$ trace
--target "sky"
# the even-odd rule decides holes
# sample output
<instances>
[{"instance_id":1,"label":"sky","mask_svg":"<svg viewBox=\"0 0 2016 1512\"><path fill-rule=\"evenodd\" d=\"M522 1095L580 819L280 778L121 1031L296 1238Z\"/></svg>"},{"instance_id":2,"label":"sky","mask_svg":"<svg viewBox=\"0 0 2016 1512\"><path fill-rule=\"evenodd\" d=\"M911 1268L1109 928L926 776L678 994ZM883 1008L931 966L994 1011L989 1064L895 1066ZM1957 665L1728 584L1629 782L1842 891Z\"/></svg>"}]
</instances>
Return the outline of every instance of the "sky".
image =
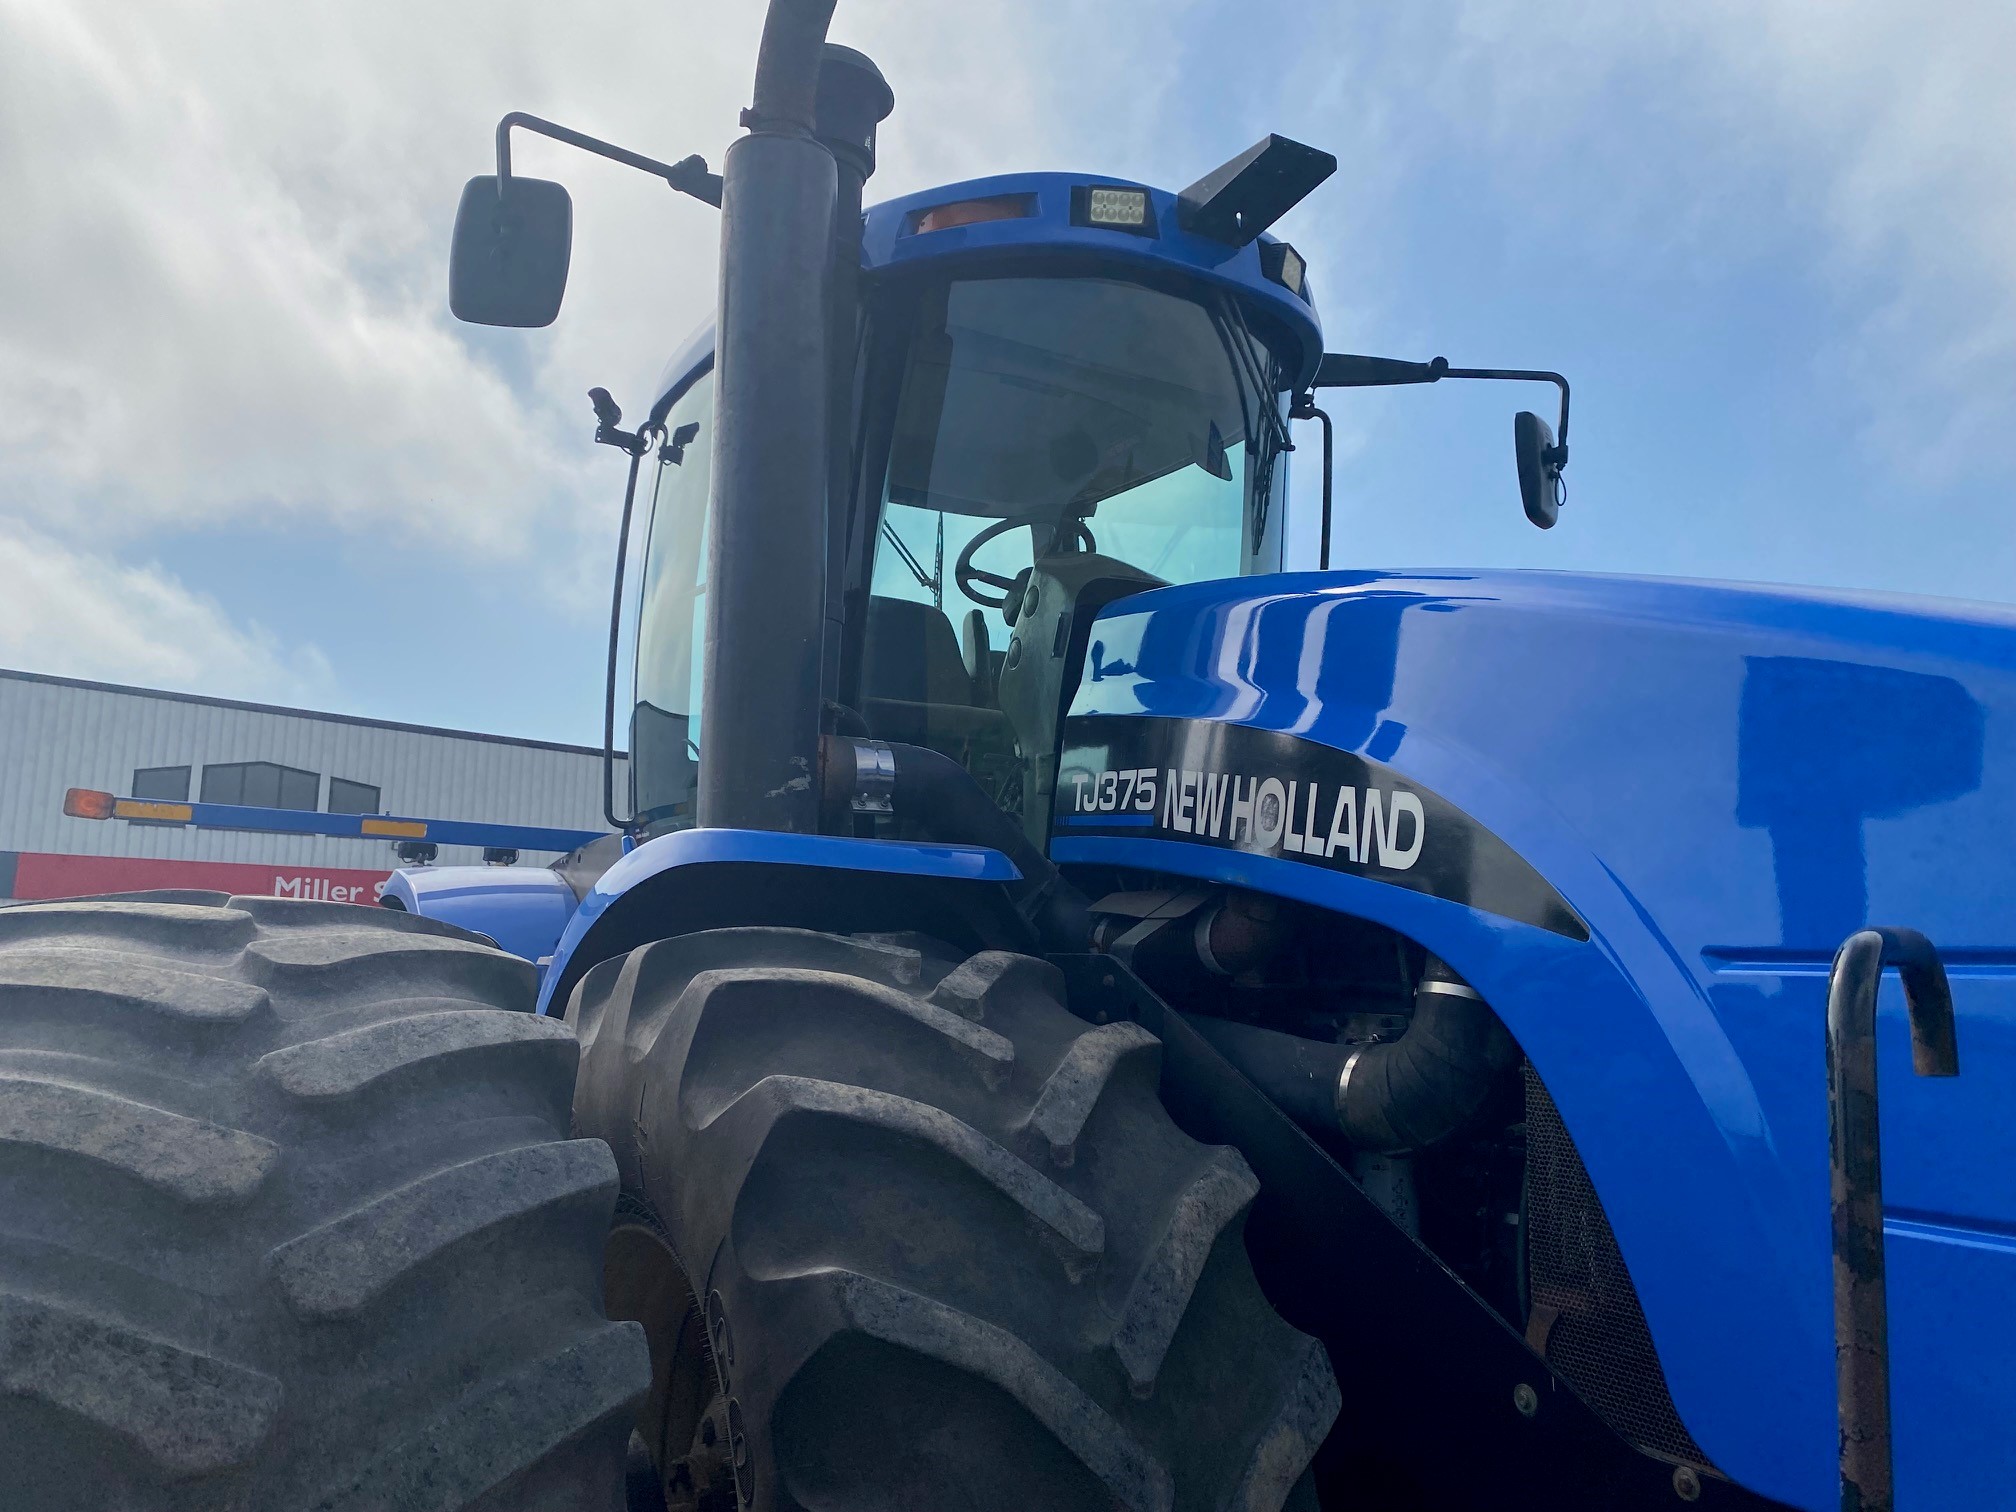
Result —
<instances>
[{"instance_id":1,"label":"sky","mask_svg":"<svg viewBox=\"0 0 2016 1512\"><path fill-rule=\"evenodd\" d=\"M1337 395L1336 566L1522 566L1742 579L2016 602L2016 7L1994 0L1927 6L1854 0L1432 0L1314 5L1277 0L840 0L832 36L876 57L898 95L870 198L1016 168L1094 171L1179 188L1272 130L1335 152L1338 174L1275 229L1306 254L1330 349L1475 365L1557 367L1576 385L1568 504L1555 531L1534 532L1519 510L1509 434L1515 408L1548 409L1548 393L1480 383ZM341 7L224 0L0 0L0 666L551 739L599 742L608 594L625 461L593 443L587 388L602 384L636 417L667 357L714 308L715 212L638 174L551 143L520 139L515 167L567 183L575 205L573 276L559 323L534 333L460 327L446 312L446 250L461 182L490 168L497 117L523 108L663 159L722 154L745 103L762 6L669 0L347 0ZM1294 473L1294 552L1313 566L1315 434Z\"/></svg>"}]
</instances>

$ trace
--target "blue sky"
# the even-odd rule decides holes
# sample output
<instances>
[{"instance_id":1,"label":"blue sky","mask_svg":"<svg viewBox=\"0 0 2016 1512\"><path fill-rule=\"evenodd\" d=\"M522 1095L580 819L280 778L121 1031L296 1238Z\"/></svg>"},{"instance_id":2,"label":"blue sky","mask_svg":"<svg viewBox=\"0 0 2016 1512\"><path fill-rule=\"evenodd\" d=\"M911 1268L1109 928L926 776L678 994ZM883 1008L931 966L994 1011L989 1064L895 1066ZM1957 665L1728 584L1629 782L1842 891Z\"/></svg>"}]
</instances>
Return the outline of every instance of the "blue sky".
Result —
<instances>
[{"instance_id":1,"label":"blue sky","mask_svg":"<svg viewBox=\"0 0 2016 1512\"><path fill-rule=\"evenodd\" d=\"M1557 366L1576 384L1569 508L1550 534L1524 524L1512 475L1509 416L1547 395L1485 384L1339 396L1338 565L1508 565L1710 576L2016 601L2016 109L2005 75L2016 32L2008 5L1714 0L1654 7L1477 0L1341 5L841 0L834 35L877 56L898 93L875 188L889 194L1007 168L1084 168L1178 186L1272 129L1336 151L1340 173L1279 229L1306 253L1332 348L1469 364ZM635 414L668 353L712 307L713 214L625 171L534 143L520 166L567 180L576 200L576 271L559 325L523 335L456 328L444 311L446 238L461 179L485 170L497 115L530 108L661 157L721 153L746 90L759 9L652 2L259 8L244 0L75 7L0 0L0 195L15 223L0 251L0 664L551 738L599 740L605 604L623 462L591 442L586 388L603 383ZM1314 444L1297 479L1298 502L1313 506Z\"/></svg>"}]
</instances>

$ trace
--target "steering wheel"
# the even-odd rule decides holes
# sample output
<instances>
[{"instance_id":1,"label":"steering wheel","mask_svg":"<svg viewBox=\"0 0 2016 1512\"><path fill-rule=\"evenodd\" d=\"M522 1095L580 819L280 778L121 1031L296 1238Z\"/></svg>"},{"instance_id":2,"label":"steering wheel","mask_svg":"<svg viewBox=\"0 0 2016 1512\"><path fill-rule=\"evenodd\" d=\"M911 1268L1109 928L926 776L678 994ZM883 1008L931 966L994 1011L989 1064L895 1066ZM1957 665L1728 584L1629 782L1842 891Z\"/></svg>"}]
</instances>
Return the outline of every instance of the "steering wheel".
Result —
<instances>
[{"instance_id":1,"label":"steering wheel","mask_svg":"<svg viewBox=\"0 0 2016 1512\"><path fill-rule=\"evenodd\" d=\"M974 566L973 557L979 548L1015 528L1053 523L1048 515L1027 514L998 520L973 537L959 554L954 567L955 582L964 595L985 608L1002 609L1007 602L1009 594L1017 588L1018 579L990 572ZM1069 522L1073 539L1086 552L1097 551L1096 539L1084 519L1073 517ZM997 589L997 593L991 596L975 586L982 584Z\"/></svg>"}]
</instances>

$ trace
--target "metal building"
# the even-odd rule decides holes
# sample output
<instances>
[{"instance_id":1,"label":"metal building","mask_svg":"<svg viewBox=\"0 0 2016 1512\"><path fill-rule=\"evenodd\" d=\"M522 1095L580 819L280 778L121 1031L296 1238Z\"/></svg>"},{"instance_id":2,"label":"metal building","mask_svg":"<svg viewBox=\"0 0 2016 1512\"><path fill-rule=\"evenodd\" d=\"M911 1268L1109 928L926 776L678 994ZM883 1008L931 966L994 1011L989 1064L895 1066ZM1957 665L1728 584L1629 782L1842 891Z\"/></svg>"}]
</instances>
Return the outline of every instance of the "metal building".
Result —
<instances>
[{"instance_id":1,"label":"metal building","mask_svg":"<svg viewBox=\"0 0 2016 1512\"><path fill-rule=\"evenodd\" d=\"M66 789L100 789L126 796L481 821L590 830L603 829L601 752L596 749L100 683L0 669L0 901L163 887L191 887L369 903L398 861L390 841L207 830L68 817L63 810ZM474 848L443 846L439 864L474 864L483 858ZM627 774L618 767L618 792L627 791ZM552 857L526 854L527 864Z\"/></svg>"}]
</instances>

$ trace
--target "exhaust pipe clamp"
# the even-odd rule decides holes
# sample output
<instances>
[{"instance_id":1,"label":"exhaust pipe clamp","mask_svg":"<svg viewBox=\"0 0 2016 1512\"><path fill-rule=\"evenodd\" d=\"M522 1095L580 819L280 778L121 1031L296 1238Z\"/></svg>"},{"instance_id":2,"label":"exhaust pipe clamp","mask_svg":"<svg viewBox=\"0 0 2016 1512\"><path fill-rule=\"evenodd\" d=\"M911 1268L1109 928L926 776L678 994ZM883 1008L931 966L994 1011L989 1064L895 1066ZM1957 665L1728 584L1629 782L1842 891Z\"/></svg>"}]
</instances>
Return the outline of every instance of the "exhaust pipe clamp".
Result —
<instances>
[{"instance_id":1,"label":"exhaust pipe clamp","mask_svg":"<svg viewBox=\"0 0 2016 1512\"><path fill-rule=\"evenodd\" d=\"M871 740L856 739L849 742L853 751L853 776L849 799L851 811L858 814L893 815L896 774L895 753L889 745Z\"/></svg>"}]
</instances>

